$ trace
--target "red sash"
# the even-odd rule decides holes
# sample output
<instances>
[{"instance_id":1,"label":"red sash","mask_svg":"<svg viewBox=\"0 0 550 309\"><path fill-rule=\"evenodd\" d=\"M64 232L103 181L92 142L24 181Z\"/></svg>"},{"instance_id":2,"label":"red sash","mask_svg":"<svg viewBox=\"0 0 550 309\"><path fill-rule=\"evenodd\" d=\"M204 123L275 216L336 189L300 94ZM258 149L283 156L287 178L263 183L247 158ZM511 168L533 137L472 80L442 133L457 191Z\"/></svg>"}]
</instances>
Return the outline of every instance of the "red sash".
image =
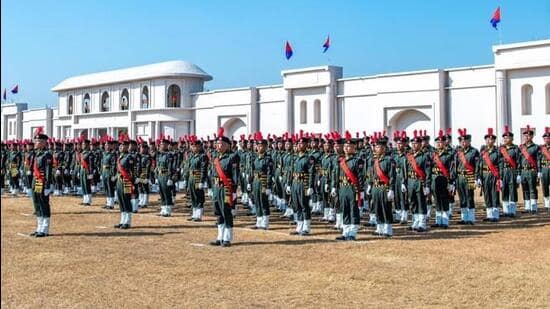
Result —
<instances>
[{"instance_id":1,"label":"red sash","mask_svg":"<svg viewBox=\"0 0 550 309\"><path fill-rule=\"evenodd\" d=\"M83 157L81 153L80 158L81 165L89 174L90 172L90 168L88 163Z\"/></svg>"},{"instance_id":2,"label":"red sash","mask_svg":"<svg viewBox=\"0 0 550 309\"><path fill-rule=\"evenodd\" d=\"M345 158L341 156L340 161L340 166L344 172L347 177L352 183L356 188L356 193L358 196L358 207L361 207L362 203L362 201L359 193L360 189L359 186L359 182L357 178L350 169L346 162Z\"/></svg>"},{"instance_id":3,"label":"red sash","mask_svg":"<svg viewBox=\"0 0 550 309\"><path fill-rule=\"evenodd\" d=\"M550 153L545 145L543 145L539 148L541 148L541 152L543 153L548 161L550 161Z\"/></svg>"},{"instance_id":4,"label":"red sash","mask_svg":"<svg viewBox=\"0 0 550 309\"><path fill-rule=\"evenodd\" d=\"M527 160L532 167L532 168L536 170L537 169L537 165L535 161L531 156L527 150L528 149L524 146L526 145L522 145L521 144L520 149L523 155Z\"/></svg>"},{"instance_id":5,"label":"red sash","mask_svg":"<svg viewBox=\"0 0 550 309\"><path fill-rule=\"evenodd\" d=\"M29 168L31 164L29 159L27 158L25 158L24 165L25 163L25 167Z\"/></svg>"},{"instance_id":6,"label":"red sash","mask_svg":"<svg viewBox=\"0 0 550 309\"><path fill-rule=\"evenodd\" d=\"M506 149L506 147L502 146L504 147L500 147L500 151L503 156L509 165L514 169L518 168L517 167L517 165L513 158L511 157Z\"/></svg>"},{"instance_id":7,"label":"red sash","mask_svg":"<svg viewBox=\"0 0 550 309\"><path fill-rule=\"evenodd\" d=\"M376 158L374 161L374 165L376 173L379 179L383 183L386 185L389 185L390 183L389 178L385 175L380 166L380 164L378 160Z\"/></svg>"},{"instance_id":8,"label":"red sash","mask_svg":"<svg viewBox=\"0 0 550 309\"><path fill-rule=\"evenodd\" d=\"M33 174L34 178L35 178L41 181L44 187L46 185L45 181L45 177L41 174L39 169L38 168L36 160L35 161L33 165Z\"/></svg>"},{"instance_id":9,"label":"red sash","mask_svg":"<svg viewBox=\"0 0 550 309\"><path fill-rule=\"evenodd\" d=\"M57 168L58 166L59 160L58 162L57 156L54 155L53 158L53 164L54 168Z\"/></svg>"},{"instance_id":10,"label":"red sash","mask_svg":"<svg viewBox=\"0 0 550 309\"><path fill-rule=\"evenodd\" d=\"M426 177L426 176L423 170L421 170L416 161L414 157L411 153L407 153L407 158L410 164L413 168L418 178L422 179L423 181Z\"/></svg>"},{"instance_id":11,"label":"red sash","mask_svg":"<svg viewBox=\"0 0 550 309\"><path fill-rule=\"evenodd\" d=\"M458 151L458 156L460 160L465 168L469 173L473 174L475 171L474 167L468 162L463 151Z\"/></svg>"},{"instance_id":12,"label":"red sash","mask_svg":"<svg viewBox=\"0 0 550 309\"><path fill-rule=\"evenodd\" d=\"M491 160L489 156L489 154L485 149L482 153L482 157L485 163L489 168L494 177L497 179L497 183L499 182L500 181L500 177L498 169L496 167ZM498 190L496 191L500 191L500 186L497 184L496 189Z\"/></svg>"},{"instance_id":13,"label":"red sash","mask_svg":"<svg viewBox=\"0 0 550 309\"><path fill-rule=\"evenodd\" d=\"M218 156L214 161L214 166L217 173L224 185L224 186L229 193L229 203L231 208L235 207L234 206L234 202L232 194L233 192L232 187L233 187L231 179L226 176L222 168Z\"/></svg>"},{"instance_id":14,"label":"red sash","mask_svg":"<svg viewBox=\"0 0 550 309\"><path fill-rule=\"evenodd\" d=\"M127 170L120 164L120 156L117 161L117 169L121 175L124 181L128 182L130 185L132 189L131 190L131 194L134 194L134 187L132 182L131 177Z\"/></svg>"},{"instance_id":15,"label":"red sash","mask_svg":"<svg viewBox=\"0 0 550 309\"><path fill-rule=\"evenodd\" d=\"M449 170L447 168L441 160L439 155L435 152L433 154L433 159L439 169L443 174L446 178L450 178Z\"/></svg>"}]
</instances>

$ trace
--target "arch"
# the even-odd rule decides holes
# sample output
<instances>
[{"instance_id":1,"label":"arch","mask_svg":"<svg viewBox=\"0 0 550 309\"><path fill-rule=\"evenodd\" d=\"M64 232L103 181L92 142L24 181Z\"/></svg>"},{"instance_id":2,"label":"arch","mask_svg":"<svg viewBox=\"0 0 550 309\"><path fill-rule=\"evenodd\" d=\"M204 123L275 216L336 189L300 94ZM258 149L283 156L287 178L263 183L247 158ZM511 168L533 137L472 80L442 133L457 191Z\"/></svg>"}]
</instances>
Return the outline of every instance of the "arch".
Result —
<instances>
[{"instance_id":1,"label":"arch","mask_svg":"<svg viewBox=\"0 0 550 309\"><path fill-rule=\"evenodd\" d=\"M141 105L140 105L142 109L145 109L149 108L149 93L148 88L147 86L143 86L140 99Z\"/></svg>"},{"instance_id":2,"label":"arch","mask_svg":"<svg viewBox=\"0 0 550 309\"><path fill-rule=\"evenodd\" d=\"M319 99L315 99L317 100L314 100L314 123L321 123L321 103Z\"/></svg>"},{"instance_id":3,"label":"arch","mask_svg":"<svg viewBox=\"0 0 550 309\"><path fill-rule=\"evenodd\" d=\"M300 124L306 124L307 122L307 101L303 100L300 103Z\"/></svg>"},{"instance_id":4,"label":"arch","mask_svg":"<svg viewBox=\"0 0 550 309\"><path fill-rule=\"evenodd\" d=\"M72 115L74 111L74 100L72 95L69 95L67 106L67 113L68 115Z\"/></svg>"},{"instance_id":5,"label":"arch","mask_svg":"<svg viewBox=\"0 0 550 309\"><path fill-rule=\"evenodd\" d=\"M392 136L395 131L405 131L409 132L416 129L421 130L426 130L430 131L432 126L430 117L424 113L416 109L406 109L400 111L394 115L392 117L388 122L389 127L388 130L388 136Z\"/></svg>"},{"instance_id":6,"label":"arch","mask_svg":"<svg viewBox=\"0 0 550 309\"><path fill-rule=\"evenodd\" d=\"M83 112L85 114L90 113L91 108L90 104L91 105L90 97L89 93L86 93L84 96L82 104L82 114Z\"/></svg>"},{"instance_id":7,"label":"arch","mask_svg":"<svg viewBox=\"0 0 550 309\"><path fill-rule=\"evenodd\" d=\"M102 93L101 100L100 111L103 112L108 112L110 109L110 97L107 91L105 91Z\"/></svg>"},{"instance_id":8,"label":"arch","mask_svg":"<svg viewBox=\"0 0 550 309\"><path fill-rule=\"evenodd\" d=\"M545 108L546 114L550 114L550 83L547 83L545 87Z\"/></svg>"},{"instance_id":9,"label":"arch","mask_svg":"<svg viewBox=\"0 0 550 309\"><path fill-rule=\"evenodd\" d=\"M173 84L168 87L167 93L167 97L166 106L169 107L180 107L181 105L181 91L179 86L175 84Z\"/></svg>"},{"instance_id":10,"label":"arch","mask_svg":"<svg viewBox=\"0 0 550 309\"><path fill-rule=\"evenodd\" d=\"M227 120L222 126L224 128L225 132L225 136L229 137L234 136L238 136L242 134L248 134L246 124L241 118L237 118L235 117Z\"/></svg>"},{"instance_id":11,"label":"arch","mask_svg":"<svg viewBox=\"0 0 550 309\"><path fill-rule=\"evenodd\" d=\"M128 88L124 88L121 93L120 104L120 110L125 111L123 110L128 110L129 104L129 93L127 89Z\"/></svg>"},{"instance_id":12,"label":"arch","mask_svg":"<svg viewBox=\"0 0 550 309\"><path fill-rule=\"evenodd\" d=\"M526 84L522 86L521 91L521 105L522 115L531 115L532 113L532 104L533 88L530 84Z\"/></svg>"}]
</instances>

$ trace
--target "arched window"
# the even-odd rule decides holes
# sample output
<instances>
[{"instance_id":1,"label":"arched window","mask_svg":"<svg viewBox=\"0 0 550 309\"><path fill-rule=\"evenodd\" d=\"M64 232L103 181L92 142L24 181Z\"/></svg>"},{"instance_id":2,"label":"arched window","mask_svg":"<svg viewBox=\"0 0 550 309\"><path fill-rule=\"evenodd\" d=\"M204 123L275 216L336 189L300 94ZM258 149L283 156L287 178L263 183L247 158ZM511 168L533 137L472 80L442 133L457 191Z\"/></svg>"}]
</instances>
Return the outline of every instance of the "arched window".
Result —
<instances>
[{"instance_id":1,"label":"arched window","mask_svg":"<svg viewBox=\"0 0 550 309\"><path fill-rule=\"evenodd\" d=\"M314 102L314 123L321 123L321 103L319 99L316 99Z\"/></svg>"},{"instance_id":2,"label":"arched window","mask_svg":"<svg viewBox=\"0 0 550 309\"><path fill-rule=\"evenodd\" d=\"M129 102L129 94L127 89L125 88L124 88L121 94L120 103L120 110L125 111L123 110L128 110Z\"/></svg>"},{"instance_id":3,"label":"arched window","mask_svg":"<svg viewBox=\"0 0 550 309\"><path fill-rule=\"evenodd\" d=\"M91 103L90 100L90 96L87 92L84 96L82 108L82 113L86 114L89 113L90 113L90 107Z\"/></svg>"},{"instance_id":4,"label":"arched window","mask_svg":"<svg viewBox=\"0 0 550 309\"><path fill-rule=\"evenodd\" d=\"M148 87L146 86L144 86L142 90L141 97L141 108L144 109L149 108L149 94Z\"/></svg>"},{"instance_id":5,"label":"arched window","mask_svg":"<svg viewBox=\"0 0 550 309\"><path fill-rule=\"evenodd\" d=\"M307 102L304 100L300 102L300 123L303 124L307 123Z\"/></svg>"},{"instance_id":6,"label":"arched window","mask_svg":"<svg viewBox=\"0 0 550 309\"><path fill-rule=\"evenodd\" d=\"M521 89L522 115L531 115L532 113L532 104L533 88L531 85L527 84L523 85Z\"/></svg>"},{"instance_id":7,"label":"arched window","mask_svg":"<svg viewBox=\"0 0 550 309\"><path fill-rule=\"evenodd\" d=\"M545 87L545 104L546 114L550 114L550 83L548 83Z\"/></svg>"},{"instance_id":8,"label":"arched window","mask_svg":"<svg viewBox=\"0 0 550 309\"><path fill-rule=\"evenodd\" d=\"M104 91L101 98L101 112L108 112L110 108L110 98L108 92Z\"/></svg>"},{"instance_id":9,"label":"arched window","mask_svg":"<svg viewBox=\"0 0 550 309\"><path fill-rule=\"evenodd\" d=\"M181 94L180 87L177 85L173 84L169 86L167 93L167 107L180 107L181 99Z\"/></svg>"},{"instance_id":10,"label":"arched window","mask_svg":"<svg viewBox=\"0 0 550 309\"><path fill-rule=\"evenodd\" d=\"M67 113L68 115L72 115L74 111L74 102L73 97L71 94L68 99L67 108Z\"/></svg>"}]
</instances>

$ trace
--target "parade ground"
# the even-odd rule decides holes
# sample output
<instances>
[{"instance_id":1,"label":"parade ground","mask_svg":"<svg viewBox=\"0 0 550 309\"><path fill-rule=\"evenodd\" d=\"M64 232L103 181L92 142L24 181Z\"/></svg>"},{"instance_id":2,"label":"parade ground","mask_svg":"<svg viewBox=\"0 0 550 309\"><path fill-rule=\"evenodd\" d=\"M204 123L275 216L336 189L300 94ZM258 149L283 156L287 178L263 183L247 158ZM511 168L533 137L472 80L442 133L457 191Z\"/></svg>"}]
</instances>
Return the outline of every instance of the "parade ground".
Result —
<instances>
[{"instance_id":1,"label":"parade ground","mask_svg":"<svg viewBox=\"0 0 550 309\"><path fill-rule=\"evenodd\" d=\"M406 226L396 225L393 239L384 239L371 235L372 229L361 228L357 242L335 242L338 232L329 229L328 224L315 219L310 237L289 236L294 226L273 214L269 232L249 229L254 218L244 215L246 210L241 209L236 220L234 244L229 248L213 247L206 245L217 234L211 207L208 203L204 222L188 222L190 209L185 207L179 194L174 216L169 218L159 217L157 197L152 197L152 205L133 216L133 227L127 231L112 228L119 219L119 211L101 209L105 199L96 196L91 207L80 206L80 197L52 197L51 237L42 238L28 237L36 226L31 202L27 197L10 198L3 196L1 200L2 254L2 308L126 308L285 307L322 307L327 308L374 307L503 307L546 308L550 307L550 213L543 210L537 216L524 214L515 219L503 218L499 224L481 222L482 210L477 211L478 223L474 226L458 226L456 214L448 230L435 229L423 234L406 230Z\"/></svg>"}]
</instances>

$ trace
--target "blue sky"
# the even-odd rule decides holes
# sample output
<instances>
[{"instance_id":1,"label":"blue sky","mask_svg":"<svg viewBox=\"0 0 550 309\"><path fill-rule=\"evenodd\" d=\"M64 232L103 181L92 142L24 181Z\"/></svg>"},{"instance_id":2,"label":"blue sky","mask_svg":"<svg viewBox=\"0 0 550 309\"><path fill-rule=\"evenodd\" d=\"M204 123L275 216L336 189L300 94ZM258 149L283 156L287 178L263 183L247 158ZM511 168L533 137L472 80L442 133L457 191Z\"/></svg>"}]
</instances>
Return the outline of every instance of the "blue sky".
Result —
<instances>
[{"instance_id":1,"label":"blue sky","mask_svg":"<svg viewBox=\"0 0 550 309\"><path fill-rule=\"evenodd\" d=\"M503 43L550 38L550 0L536 0L396 1L316 1L304 0L284 1L221 0L205 1L124 1L6 0L1 2L1 90L19 83L20 93L10 98L27 103L32 107L56 106L56 96L49 89L69 76L177 59L192 61L213 76L214 80L206 84L207 89L238 87L281 83L280 70L285 69L329 64L344 66L344 76L357 76L381 73L486 64L492 64L491 46L498 43L498 32L491 27L489 21L495 8L500 5L502 10L501 34ZM284 41L289 39L294 49L294 55L289 62L284 57ZM322 53L322 45L328 33L333 44L326 54Z\"/></svg>"}]
</instances>

